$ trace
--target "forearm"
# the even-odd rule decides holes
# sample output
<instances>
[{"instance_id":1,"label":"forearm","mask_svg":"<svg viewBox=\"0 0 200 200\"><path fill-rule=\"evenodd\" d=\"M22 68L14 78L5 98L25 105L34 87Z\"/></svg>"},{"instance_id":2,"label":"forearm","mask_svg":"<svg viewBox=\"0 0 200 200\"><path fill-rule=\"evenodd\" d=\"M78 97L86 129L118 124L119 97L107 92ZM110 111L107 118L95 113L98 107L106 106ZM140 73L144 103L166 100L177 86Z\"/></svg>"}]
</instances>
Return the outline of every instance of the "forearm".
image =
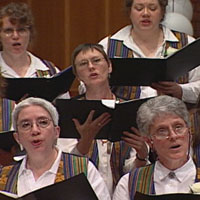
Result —
<instances>
[{"instance_id":1,"label":"forearm","mask_svg":"<svg viewBox=\"0 0 200 200\"><path fill-rule=\"evenodd\" d=\"M85 139L80 139L77 145L76 146L76 147L78 151L79 153L80 151L80 154L84 155L88 154L90 148L92 144L93 138L86 138L88 139L83 138Z\"/></svg>"},{"instance_id":2,"label":"forearm","mask_svg":"<svg viewBox=\"0 0 200 200\"><path fill-rule=\"evenodd\" d=\"M198 98L200 93L200 81L194 81L196 82L192 82L185 84L180 84L183 93L182 98L183 101L189 103L197 103Z\"/></svg>"}]
</instances>

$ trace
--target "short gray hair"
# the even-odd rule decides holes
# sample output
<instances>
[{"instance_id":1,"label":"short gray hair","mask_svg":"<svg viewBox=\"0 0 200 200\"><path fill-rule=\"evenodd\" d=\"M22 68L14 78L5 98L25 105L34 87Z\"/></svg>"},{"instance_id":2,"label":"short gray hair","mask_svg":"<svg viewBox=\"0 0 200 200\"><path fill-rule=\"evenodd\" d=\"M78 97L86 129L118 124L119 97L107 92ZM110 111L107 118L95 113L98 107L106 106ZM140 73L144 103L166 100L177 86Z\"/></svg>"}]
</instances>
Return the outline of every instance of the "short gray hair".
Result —
<instances>
[{"instance_id":1,"label":"short gray hair","mask_svg":"<svg viewBox=\"0 0 200 200\"><path fill-rule=\"evenodd\" d=\"M139 130L141 134L145 136L149 136L149 128L151 124L152 126L154 118L160 116L161 116L165 114L174 114L178 116L183 119L188 127L190 127L190 120L189 113L186 106L183 101L177 98L165 95L163 95L153 98L142 104L138 110L137 115L137 125Z\"/></svg>"},{"instance_id":2,"label":"short gray hair","mask_svg":"<svg viewBox=\"0 0 200 200\"><path fill-rule=\"evenodd\" d=\"M24 108L32 105L36 105L41 107L45 109L50 115L53 121L53 123L56 127L58 124L59 116L57 111L55 107L54 107L52 103L51 103L46 100L39 98L30 97L22 101L18 104L16 106L12 113L12 121L14 130L17 131L17 123L19 114Z\"/></svg>"}]
</instances>

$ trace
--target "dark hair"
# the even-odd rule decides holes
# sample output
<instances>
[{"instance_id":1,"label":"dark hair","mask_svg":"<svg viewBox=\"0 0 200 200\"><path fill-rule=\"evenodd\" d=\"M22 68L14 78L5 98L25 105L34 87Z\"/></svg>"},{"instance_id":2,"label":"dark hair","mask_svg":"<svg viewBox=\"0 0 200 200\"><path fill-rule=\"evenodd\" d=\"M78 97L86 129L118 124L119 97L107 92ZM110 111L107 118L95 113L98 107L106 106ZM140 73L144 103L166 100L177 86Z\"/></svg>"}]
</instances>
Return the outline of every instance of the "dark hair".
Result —
<instances>
[{"instance_id":1,"label":"dark hair","mask_svg":"<svg viewBox=\"0 0 200 200\"><path fill-rule=\"evenodd\" d=\"M166 12L166 8L168 4L168 0L158 0L159 3L163 12L163 19L162 19L163 21ZM131 8L134 0L125 0L125 4L126 12L129 17L131 9Z\"/></svg>"},{"instance_id":2,"label":"dark hair","mask_svg":"<svg viewBox=\"0 0 200 200\"><path fill-rule=\"evenodd\" d=\"M0 28L2 28L3 23L3 19L4 17L8 17L11 24L16 25L21 25L26 26L29 28L31 35L32 38L34 34L34 21L33 16L31 10L28 6L28 5L24 3L19 3L13 2L11 3L10 3L0 9Z\"/></svg>"},{"instance_id":3,"label":"dark hair","mask_svg":"<svg viewBox=\"0 0 200 200\"><path fill-rule=\"evenodd\" d=\"M102 45L98 44L87 43L83 44L82 44L76 47L73 52L72 55L72 68L75 75L76 75L76 66L75 62L77 55L81 52L87 52L89 50L96 50L100 52L103 56L108 64L110 63L110 61L107 55L104 50Z\"/></svg>"}]
</instances>

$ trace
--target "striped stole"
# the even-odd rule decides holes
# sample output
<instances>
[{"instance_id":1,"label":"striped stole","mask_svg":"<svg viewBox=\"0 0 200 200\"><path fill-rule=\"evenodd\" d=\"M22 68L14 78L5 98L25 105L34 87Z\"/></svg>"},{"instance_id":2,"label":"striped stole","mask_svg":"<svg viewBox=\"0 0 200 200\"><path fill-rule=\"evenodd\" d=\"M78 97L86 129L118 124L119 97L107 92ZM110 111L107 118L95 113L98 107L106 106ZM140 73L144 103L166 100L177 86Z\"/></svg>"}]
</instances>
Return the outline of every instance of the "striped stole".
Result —
<instances>
[{"instance_id":1,"label":"striped stole","mask_svg":"<svg viewBox=\"0 0 200 200\"><path fill-rule=\"evenodd\" d=\"M2 100L1 98L0 105L1 106L0 111L1 115L0 120L0 131L9 131L11 129L12 123L12 112L15 106L15 101L10 100L5 98L3 98ZM39 77L45 77L49 75L51 76L55 74L56 72L55 65L52 65L54 64L50 62L45 60L40 60L50 69L45 71L39 70L36 71L36 76Z\"/></svg>"},{"instance_id":2,"label":"striped stole","mask_svg":"<svg viewBox=\"0 0 200 200\"><path fill-rule=\"evenodd\" d=\"M133 58L133 51L124 45L122 41L109 38L108 47L108 49L107 53L110 58L120 57L123 58ZM112 89L115 94L120 97L127 100L130 99L138 99L140 96L141 91L139 86L118 86L120 87L114 86ZM174 31L173 32L175 35L179 40L179 42L174 42L166 41L166 47L165 51L167 51L167 48L170 46L174 48L180 49L188 43L187 36L186 34ZM188 81L188 75L186 75L179 78L178 78L177 82L180 83L187 83Z\"/></svg>"},{"instance_id":3,"label":"striped stole","mask_svg":"<svg viewBox=\"0 0 200 200\"><path fill-rule=\"evenodd\" d=\"M115 187L118 181L123 174L124 176L123 168L125 161L125 160L129 158L130 154L131 148L122 141L118 141L120 142L114 142L112 148L110 163L112 173L113 181L113 186ZM96 167L98 168L99 160L98 148L96 140L94 140L91 146L89 151L88 156ZM105 144L103 145L108 145L106 144Z\"/></svg>"},{"instance_id":4,"label":"striped stole","mask_svg":"<svg viewBox=\"0 0 200 200\"><path fill-rule=\"evenodd\" d=\"M1 124L2 126L0 128L1 131L9 131L11 129L12 123L12 112L15 106L15 101L4 98L2 99L1 100L1 118L2 122Z\"/></svg>"},{"instance_id":5,"label":"striped stole","mask_svg":"<svg viewBox=\"0 0 200 200\"><path fill-rule=\"evenodd\" d=\"M196 165L197 171L196 181L194 182L200 182L200 144L196 145L198 146L195 146L193 150L194 150L193 159Z\"/></svg>"},{"instance_id":6,"label":"striped stole","mask_svg":"<svg viewBox=\"0 0 200 200\"><path fill-rule=\"evenodd\" d=\"M56 183L64 180L79 174L83 172L87 177L87 173L88 159L84 157L80 157L76 156L70 154L62 153L61 160L59 164L58 170L56 175L55 182ZM15 165L3 167L4 168L0 169L0 190L3 190L12 193L17 194L17 183L19 170L21 162Z\"/></svg>"},{"instance_id":7,"label":"striped stole","mask_svg":"<svg viewBox=\"0 0 200 200\"><path fill-rule=\"evenodd\" d=\"M133 200L136 192L137 191L144 194L155 194L155 191L153 179L154 170L155 164L147 166L139 168L138 168L129 173L129 189L130 199Z\"/></svg>"},{"instance_id":8,"label":"striped stole","mask_svg":"<svg viewBox=\"0 0 200 200\"><path fill-rule=\"evenodd\" d=\"M133 58L133 51L127 47L123 44L123 41L113 39L109 38L108 49L107 54L109 58L121 57L122 58ZM140 91L141 93L140 87L134 86L113 86L112 89L113 92L119 97L127 100L132 99L138 99L140 96Z\"/></svg>"},{"instance_id":9,"label":"striped stole","mask_svg":"<svg viewBox=\"0 0 200 200\"><path fill-rule=\"evenodd\" d=\"M178 38L179 42L171 42L167 41L166 48L165 52L166 50L167 52L167 49L169 46L173 48L180 49L187 45L188 43L188 39L187 34L178 32L176 31L172 31L177 38ZM180 77L176 80L176 82L181 84L188 83L188 79L189 75L188 73Z\"/></svg>"},{"instance_id":10,"label":"striped stole","mask_svg":"<svg viewBox=\"0 0 200 200\"><path fill-rule=\"evenodd\" d=\"M52 75L56 74L56 67L52 62L45 60L41 59L41 60L43 63L44 64L50 69L45 71L43 70L37 70L37 71L36 74L37 72L37 77L47 77L48 75L52 76Z\"/></svg>"},{"instance_id":11,"label":"striped stole","mask_svg":"<svg viewBox=\"0 0 200 200\"><path fill-rule=\"evenodd\" d=\"M131 147L129 147L124 141L120 141L118 142L114 142L113 145L111 157L111 161L110 163L112 172L113 180L113 186L115 187L117 184L120 178L124 175L123 169L124 163L125 165L125 160L129 158L130 156Z\"/></svg>"},{"instance_id":12,"label":"striped stole","mask_svg":"<svg viewBox=\"0 0 200 200\"><path fill-rule=\"evenodd\" d=\"M21 162L14 165L3 167L1 171L0 172L0 190L2 190L12 193L17 194L17 184L18 174Z\"/></svg>"}]
</instances>

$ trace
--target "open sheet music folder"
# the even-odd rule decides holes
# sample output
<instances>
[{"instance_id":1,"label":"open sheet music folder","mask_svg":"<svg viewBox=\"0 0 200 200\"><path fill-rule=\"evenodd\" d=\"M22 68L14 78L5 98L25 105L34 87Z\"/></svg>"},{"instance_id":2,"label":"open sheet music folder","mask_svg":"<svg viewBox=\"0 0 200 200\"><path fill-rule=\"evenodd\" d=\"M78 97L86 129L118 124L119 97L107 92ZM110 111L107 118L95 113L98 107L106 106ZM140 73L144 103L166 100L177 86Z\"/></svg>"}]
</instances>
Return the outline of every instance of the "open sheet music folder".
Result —
<instances>
[{"instance_id":1,"label":"open sheet music folder","mask_svg":"<svg viewBox=\"0 0 200 200\"><path fill-rule=\"evenodd\" d=\"M150 86L153 82L166 81L175 81L179 77L185 74L199 65L200 65L200 53L199 55L200 47L200 38L198 39L179 50L167 57L159 59L160 58L110 58L113 65L113 71L110 78L110 85L115 86Z\"/></svg>"},{"instance_id":2,"label":"open sheet music folder","mask_svg":"<svg viewBox=\"0 0 200 200\"><path fill-rule=\"evenodd\" d=\"M3 131L5 132L0 132L0 149L2 149L6 151L10 151L10 150L14 145L18 145L16 141L17 140L15 140L13 135L14 131Z\"/></svg>"},{"instance_id":3,"label":"open sheet music folder","mask_svg":"<svg viewBox=\"0 0 200 200\"><path fill-rule=\"evenodd\" d=\"M199 194L179 193L173 194L157 195L147 195L137 192L136 193L134 199L135 200L200 200L200 196Z\"/></svg>"},{"instance_id":4,"label":"open sheet music folder","mask_svg":"<svg viewBox=\"0 0 200 200\"><path fill-rule=\"evenodd\" d=\"M95 193L89 183L86 177L83 173L80 174L66 180L54 184L40 189L32 192L21 197L17 197L17 195L9 194L11 193L4 194L0 192L0 200L11 200L15 199L22 200L67 200L65 199L74 200L98 200L98 199Z\"/></svg>"},{"instance_id":5,"label":"open sheet music folder","mask_svg":"<svg viewBox=\"0 0 200 200\"><path fill-rule=\"evenodd\" d=\"M59 124L61 128L61 133L60 138L81 138L72 120L74 118L78 119L81 124L85 122L91 110L95 110L94 119L99 116L103 113L106 112L110 113L111 117L111 121L101 129L101 131L97 134L96 139L107 139L113 142L121 140L121 136L123 135L123 131L130 131L131 126L137 127L136 122L136 114L139 107L144 102L150 98L145 99L132 100L130 101L119 103L115 103L115 108L110 108L102 104L102 100L86 100L64 99L56 99L56 105L59 115L60 121L59 119ZM111 101L116 102L113 100L106 100Z\"/></svg>"},{"instance_id":6,"label":"open sheet music folder","mask_svg":"<svg viewBox=\"0 0 200 200\"><path fill-rule=\"evenodd\" d=\"M75 78L75 77L72 71L72 67L70 67L49 78L42 77L40 78L4 78L6 79L7 87L5 93L5 97L12 100L17 101L18 101L24 97L38 97L43 98L49 101L53 101L56 97L68 91L69 91L70 88Z\"/></svg>"}]
</instances>

